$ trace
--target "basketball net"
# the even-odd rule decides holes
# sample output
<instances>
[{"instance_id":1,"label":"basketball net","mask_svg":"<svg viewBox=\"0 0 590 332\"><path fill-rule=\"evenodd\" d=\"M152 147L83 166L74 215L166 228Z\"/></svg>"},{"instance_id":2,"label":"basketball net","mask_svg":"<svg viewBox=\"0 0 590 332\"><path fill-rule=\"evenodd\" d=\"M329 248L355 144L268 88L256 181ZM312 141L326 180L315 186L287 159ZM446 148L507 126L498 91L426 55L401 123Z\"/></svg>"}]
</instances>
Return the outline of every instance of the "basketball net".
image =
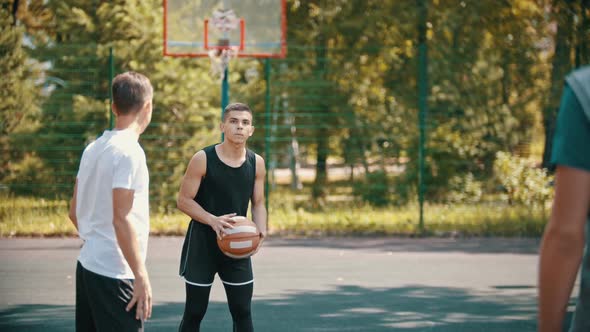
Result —
<instances>
[{"instance_id":1,"label":"basketball net","mask_svg":"<svg viewBox=\"0 0 590 332\"><path fill-rule=\"evenodd\" d=\"M217 76L223 81L227 69L231 60L237 57L239 52L239 47L229 46L229 40L224 38L219 40L219 44L217 48L210 50L208 53L211 65L211 75ZM223 33L227 33L238 28L239 21L232 9L218 9L213 12L212 24L213 28L222 32Z\"/></svg>"},{"instance_id":2,"label":"basketball net","mask_svg":"<svg viewBox=\"0 0 590 332\"><path fill-rule=\"evenodd\" d=\"M239 53L239 47L227 47L229 48L217 49L213 49L208 52L211 67L210 74L213 76L218 76L220 80L223 80L227 69L231 60L236 58Z\"/></svg>"}]
</instances>

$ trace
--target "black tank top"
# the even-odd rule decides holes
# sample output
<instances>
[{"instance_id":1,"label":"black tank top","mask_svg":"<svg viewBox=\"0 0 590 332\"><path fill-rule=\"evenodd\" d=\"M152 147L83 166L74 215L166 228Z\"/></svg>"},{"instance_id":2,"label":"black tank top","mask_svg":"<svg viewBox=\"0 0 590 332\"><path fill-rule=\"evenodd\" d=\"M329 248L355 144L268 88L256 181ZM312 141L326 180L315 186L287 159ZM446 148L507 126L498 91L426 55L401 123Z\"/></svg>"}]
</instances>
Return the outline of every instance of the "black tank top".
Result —
<instances>
[{"instance_id":1,"label":"black tank top","mask_svg":"<svg viewBox=\"0 0 590 332\"><path fill-rule=\"evenodd\" d=\"M215 144L203 149L206 154L206 174L202 180L198 191L194 199L196 202L208 212L216 216L232 213L235 213L240 216L247 216L249 202L253 194L256 170L256 157L254 152L248 149L246 151L246 158L243 164L238 167L232 167L222 162L219 158L215 149Z\"/></svg>"}]
</instances>

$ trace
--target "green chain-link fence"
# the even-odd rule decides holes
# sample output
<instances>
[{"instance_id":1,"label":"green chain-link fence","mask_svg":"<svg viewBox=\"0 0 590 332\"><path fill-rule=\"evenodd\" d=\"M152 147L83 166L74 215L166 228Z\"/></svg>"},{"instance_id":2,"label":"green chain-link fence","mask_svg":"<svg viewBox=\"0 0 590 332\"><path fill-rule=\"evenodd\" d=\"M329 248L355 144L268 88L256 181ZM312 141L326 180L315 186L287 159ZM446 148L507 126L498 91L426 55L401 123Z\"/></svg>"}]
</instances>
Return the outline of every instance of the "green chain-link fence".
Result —
<instances>
[{"instance_id":1,"label":"green chain-link fence","mask_svg":"<svg viewBox=\"0 0 590 332\"><path fill-rule=\"evenodd\" d=\"M501 210L516 203L543 206L550 193L545 191L550 180L509 154L496 156L501 151L530 155L535 119L531 106L543 92L542 88L520 88L519 83L534 82L536 78L519 71L522 64L503 59L486 61L466 52L449 57L446 48L430 48L428 55L428 71L419 76L419 58L392 57L389 64L383 64L383 54L390 51L385 45L351 49L289 45L288 58L261 60L235 59L230 66L230 101L248 102L254 110L256 130L249 147L265 157L268 170L267 183L271 222L286 216L276 213L280 208L329 214L355 209L372 209L384 211L378 218L393 218L402 212L409 228L415 229L420 221L420 192L424 194L426 228L447 217L446 210L457 209L458 219L481 218L477 211ZM4 155L10 157L8 170L0 180L1 190L13 196L24 196L69 198L71 193L81 153L85 145L112 125L109 107L109 84L113 74L131 69L142 71L133 61L117 58L118 50L96 45L59 45L39 57L43 80L41 110L24 130L10 134ZM150 173L152 210L158 213L173 213L180 181L190 157L201 148L219 141L219 81L207 77L208 63L206 59L163 59L165 63L183 70L152 78L155 84L155 108L153 122L140 140L147 154ZM190 106L174 99L179 90L189 93ZM423 90L425 109L420 113L419 101L419 83L428 83ZM497 73L502 70L515 70L512 82Z\"/></svg>"}]
</instances>

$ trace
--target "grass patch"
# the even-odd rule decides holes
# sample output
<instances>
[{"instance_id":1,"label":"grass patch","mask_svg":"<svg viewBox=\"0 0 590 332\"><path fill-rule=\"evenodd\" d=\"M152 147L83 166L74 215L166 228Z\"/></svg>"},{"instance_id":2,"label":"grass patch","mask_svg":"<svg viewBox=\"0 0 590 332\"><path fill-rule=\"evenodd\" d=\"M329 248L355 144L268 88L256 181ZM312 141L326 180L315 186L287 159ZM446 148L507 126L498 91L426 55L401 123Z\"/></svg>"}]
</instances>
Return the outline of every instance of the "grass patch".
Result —
<instances>
[{"instance_id":1,"label":"grass patch","mask_svg":"<svg viewBox=\"0 0 590 332\"><path fill-rule=\"evenodd\" d=\"M0 198L0 237L37 236L71 236L76 235L76 231L68 218L68 204L70 203L65 200L51 200L40 198L16 197L5 196Z\"/></svg>"},{"instance_id":2,"label":"grass patch","mask_svg":"<svg viewBox=\"0 0 590 332\"><path fill-rule=\"evenodd\" d=\"M375 208L365 204L339 200L327 203L321 208L310 208L307 198L281 192L280 198L274 195L269 211L270 234L280 236L352 236L394 235L407 236L427 235L436 236L518 236L537 237L541 235L546 221L546 216L542 211L530 210L526 207L487 203L464 205L429 204L425 206L425 233L421 234L418 224L419 216L418 205L414 204L399 207L395 206ZM68 218L68 202L64 200L51 200L36 198L12 197L1 197L0 202L0 237L53 236L75 236L76 232ZM180 213L151 215L151 235L184 235L190 218Z\"/></svg>"},{"instance_id":3,"label":"grass patch","mask_svg":"<svg viewBox=\"0 0 590 332\"><path fill-rule=\"evenodd\" d=\"M292 210L282 209L271 211L271 223L272 233L282 235L318 236L325 235L390 235L413 236L421 235L440 236L518 236L537 237L542 234L545 223L545 219L542 214L529 211L523 207L491 206L483 205L426 205L424 209L425 213L424 220L425 232L421 233L419 226L419 209L417 205L410 205L402 207L387 207L378 209L366 206L322 212L312 212L301 209Z\"/></svg>"}]
</instances>

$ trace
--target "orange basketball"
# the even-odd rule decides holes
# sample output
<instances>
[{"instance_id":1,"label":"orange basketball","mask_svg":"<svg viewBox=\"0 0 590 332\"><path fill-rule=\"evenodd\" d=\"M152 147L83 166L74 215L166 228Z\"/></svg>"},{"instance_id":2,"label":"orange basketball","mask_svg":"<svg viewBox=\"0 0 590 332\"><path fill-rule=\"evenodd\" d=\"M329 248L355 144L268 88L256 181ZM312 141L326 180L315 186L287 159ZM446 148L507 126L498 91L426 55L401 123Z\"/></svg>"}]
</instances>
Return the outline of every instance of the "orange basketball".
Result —
<instances>
[{"instance_id":1,"label":"orange basketball","mask_svg":"<svg viewBox=\"0 0 590 332\"><path fill-rule=\"evenodd\" d=\"M255 223L244 217L240 216L232 217L233 221L234 219L233 228L225 228L221 240L217 239L218 246L223 253L228 256L234 258L245 258L251 256L256 250L260 242L260 236L259 231Z\"/></svg>"}]
</instances>

